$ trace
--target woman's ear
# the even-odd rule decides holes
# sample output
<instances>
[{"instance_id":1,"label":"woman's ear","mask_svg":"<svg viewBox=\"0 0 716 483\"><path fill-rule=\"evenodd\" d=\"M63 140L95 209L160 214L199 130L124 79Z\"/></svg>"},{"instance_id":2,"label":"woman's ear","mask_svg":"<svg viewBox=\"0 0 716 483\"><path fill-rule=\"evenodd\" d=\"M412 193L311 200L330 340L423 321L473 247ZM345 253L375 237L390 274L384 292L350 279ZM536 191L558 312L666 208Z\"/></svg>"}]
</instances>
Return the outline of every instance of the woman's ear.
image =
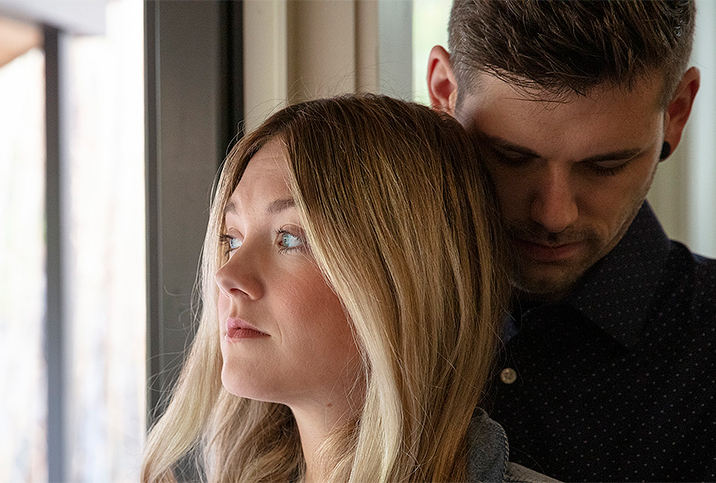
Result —
<instances>
[{"instance_id":1,"label":"woman's ear","mask_svg":"<svg viewBox=\"0 0 716 483\"><path fill-rule=\"evenodd\" d=\"M434 46L431 51L429 56L427 74L428 89L431 106L434 110L444 112L452 116L455 116L455 108L457 96L457 84L453 70L450 55L442 46Z\"/></svg>"},{"instance_id":2,"label":"woman's ear","mask_svg":"<svg viewBox=\"0 0 716 483\"><path fill-rule=\"evenodd\" d=\"M694 101L696 95L700 86L700 72L696 67L692 67L686 71L666 109L664 121L664 141L669 143L671 147L671 153L676 148L681 138L686 123L689 117Z\"/></svg>"}]
</instances>

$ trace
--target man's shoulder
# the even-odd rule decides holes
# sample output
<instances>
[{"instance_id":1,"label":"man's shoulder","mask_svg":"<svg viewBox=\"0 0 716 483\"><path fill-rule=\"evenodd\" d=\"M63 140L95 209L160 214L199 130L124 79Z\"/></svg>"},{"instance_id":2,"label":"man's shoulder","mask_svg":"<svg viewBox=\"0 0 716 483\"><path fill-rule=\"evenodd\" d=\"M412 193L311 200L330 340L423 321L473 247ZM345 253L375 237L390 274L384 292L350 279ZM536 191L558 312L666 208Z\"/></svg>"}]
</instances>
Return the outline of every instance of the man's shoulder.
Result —
<instances>
[{"instance_id":1,"label":"man's shoulder","mask_svg":"<svg viewBox=\"0 0 716 483\"><path fill-rule=\"evenodd\" d=\"M697 269L703 276L707 277L705 281L709 281L712 283L716 283L716 259L697 254L692 254L696 263Z\"/></svg>"},{"instance_id":2,"label":"man's shoulder","mask_svg":"<svg viewBox=\"0 0 716 483\"><path fill-rule=\"evenodd\" d=\"M716 288L716 259L706 257L699 255L693 255L695 260L696 282L706 289L709 288L713 289ZM712 290L707 294L710 294L711 298L716 300L716 290Z\"/></svg>"},{"instance_id":3,"label":"man's shoulder","mask_svg":"<svg viewBox=\"0 0 716 483\"><path fill-rule=\"evenodd\" d=\"M698 330L705 337L716 338L716 259L711 258L696 254L683 244L672 240L668 261L660 281L660 289L657 293L656 304L664 314L668 313L671 318L679 321L683 329L690 325L692 330Z\"/></svg>"},{"instance_id":4,"label":"man's shoulder","mask_svg":"<svg viewBox=\"0 0 716 483\"><path fill-rule=\"evenodd\" d=\"M710 301L712 305L716 303L716 259L693 253L687 246L680 242L672 240L664 283L670 282L681 285L678 290L684 290L683 284L690 288L694 300Z\"/></svg>"}]
</instances>

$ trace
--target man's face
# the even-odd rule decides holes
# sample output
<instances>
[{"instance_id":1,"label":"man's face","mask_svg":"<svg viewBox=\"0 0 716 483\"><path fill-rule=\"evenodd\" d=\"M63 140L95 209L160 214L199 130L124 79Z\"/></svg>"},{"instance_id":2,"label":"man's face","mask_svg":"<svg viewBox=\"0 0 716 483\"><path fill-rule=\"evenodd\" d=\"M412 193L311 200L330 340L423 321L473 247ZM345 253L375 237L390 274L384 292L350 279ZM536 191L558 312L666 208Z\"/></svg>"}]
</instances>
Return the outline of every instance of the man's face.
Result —
<instances>
[{"instance_id":1,"label":"man's face","mask_svg":"<svg viewBox=\"0 0 716 483\"><path fill-rule=\"evenodd\" d=\"M631 90L598 88L585 97L573 96L555 101L534 91L521 91L492 76L484 74L479 76L474 89L465 96L455 114L458 120L487 145L486 164L496 186L504 222L515 251L513 281L516 288L539 299L556 300L567 294L582 275L617 244L631 223L645 198L655 173L664 133L664 113L659 104L661 83L642 81Z\"/></svg>"}]
</instances>

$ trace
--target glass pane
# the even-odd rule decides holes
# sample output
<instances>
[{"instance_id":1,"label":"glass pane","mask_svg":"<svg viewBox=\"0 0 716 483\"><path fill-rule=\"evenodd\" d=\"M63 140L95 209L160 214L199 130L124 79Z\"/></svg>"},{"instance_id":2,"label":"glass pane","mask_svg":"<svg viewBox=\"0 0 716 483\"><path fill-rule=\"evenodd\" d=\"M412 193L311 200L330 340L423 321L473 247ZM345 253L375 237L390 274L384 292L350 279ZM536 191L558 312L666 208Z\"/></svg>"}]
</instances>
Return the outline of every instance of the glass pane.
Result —
<instances>
[{"instance_id":1,"label":"glass pane","mask_svg":"<svg viewBox=\"0 0 716 483\"><path fill-rule=\"evenodd\" d=\"M106 31L104 36L74 37L69 40L67 69L69 173L69 191L67 302L69 309L67 338L70 342L67 397L68 418L67 427L69 475L72 482L117 482L137 480L145 427L145 287L143 47L143 5L141 0L109 0L107 4Z\"/></svg>"},{"instance_id":2,"label":"glass pane","mask_svg":"<svg viewBox=\"0 0 716 483\"><path fill-rule=\"evenodd\" d=\"M47 482L46 446L47 394L46 384L47 380L43 349L43 332L45 297L44 181L45 176L44 100L45 96L44 53L35 48L0 67L0 389L0 482Z\"/></svg>"},{"instance_id":3,"label":"glass pane","mask_svg":"<svg viewBox=\"0 0 716 483\"><path fill-rule=\"evenodd\" d=\"M452 0L413 0L413 27L412 31L413 65L413 101L429 105L429 100L426 81L428 58L430 51L434 45L441 45L447 49L447 28Z\"/></svg>"}]
</instances>

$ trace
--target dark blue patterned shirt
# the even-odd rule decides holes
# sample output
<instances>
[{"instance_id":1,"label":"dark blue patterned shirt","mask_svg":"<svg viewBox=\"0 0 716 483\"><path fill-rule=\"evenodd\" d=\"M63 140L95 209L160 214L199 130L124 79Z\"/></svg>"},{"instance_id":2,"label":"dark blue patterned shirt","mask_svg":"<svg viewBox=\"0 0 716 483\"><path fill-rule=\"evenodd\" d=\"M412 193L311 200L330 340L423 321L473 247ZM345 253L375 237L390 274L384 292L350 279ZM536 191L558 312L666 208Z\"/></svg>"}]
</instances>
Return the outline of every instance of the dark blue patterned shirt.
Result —
<instances>
[{"instance_id":1,"label":"dark blue patterned shirt","mask_svg":"<svg viewBox=\"0 0 716 483\"><path fill-rule=\"evenodd\" d=\"M716 261L693 255L684 245L669 240L646 202L619 244L586 273L575 292L562 303L527 308L518 304L508 323L505 347L501 354L488 406L492 402L491 417L503 425L511 444L510 460L564 481L716 481Z\"/></svg>"}]
</instances>

